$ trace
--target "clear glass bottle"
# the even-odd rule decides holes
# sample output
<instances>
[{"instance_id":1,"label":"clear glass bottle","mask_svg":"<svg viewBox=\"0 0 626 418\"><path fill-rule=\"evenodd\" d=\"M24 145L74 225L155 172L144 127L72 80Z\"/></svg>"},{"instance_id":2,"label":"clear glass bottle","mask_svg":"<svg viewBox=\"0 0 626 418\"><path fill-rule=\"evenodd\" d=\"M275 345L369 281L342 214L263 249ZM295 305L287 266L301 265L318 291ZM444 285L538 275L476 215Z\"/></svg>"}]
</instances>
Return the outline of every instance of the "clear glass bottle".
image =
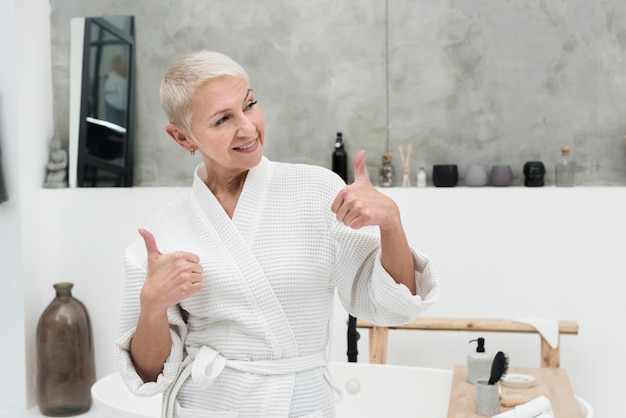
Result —
<instances>
[{"instance_id":1,"label":"clear glass bottle","mask_svg":"<svg viewBox=\"0 0 626 418\"><path fill-rule=\"evenodd\" d=\"M561 146L561 152L562 154L561 158L557 163L555 169L555 182L556 186L563 187L571 187L575 185L575 168L569 156L570 150L570 146Z\"/></svg>"},{"instance_id":2,"label":"clear glass bottle","mask_svg":"<svg viewBox=\"0 0 626 418\"><path fill-rule=\"evenodd\" d=\"M36 392L37 403L42 414L53 417L78 415L89 411L92 401L90 389L95 382L95 368L93 342L90 321L85 306L71 295L72 283L58 283L54 285L56 296L43 312L38 322L36 340L37 363Z\"/></svg>"},{"instance_id":3,"label":"clear glass bottle","mask_svg":"<svg viewBox=\"0 0 626 418\"><path fill-rule=\"evenodd\" d=\"M380 187L392 187L394 182L394 168L392 164L392 157L390 153L384 153L382 156L382 165L380 169L379 176L379 183Z\"/></svg>"}]
</instances>

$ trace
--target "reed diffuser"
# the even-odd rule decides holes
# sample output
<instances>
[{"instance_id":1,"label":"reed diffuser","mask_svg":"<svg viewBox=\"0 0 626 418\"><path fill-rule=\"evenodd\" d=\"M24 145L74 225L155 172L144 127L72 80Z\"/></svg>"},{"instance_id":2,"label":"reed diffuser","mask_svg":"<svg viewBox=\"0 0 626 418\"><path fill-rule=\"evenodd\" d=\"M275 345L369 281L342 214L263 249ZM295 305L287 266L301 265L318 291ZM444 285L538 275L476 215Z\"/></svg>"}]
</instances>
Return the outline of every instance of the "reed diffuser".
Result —
<instances>
[{"instance_id":1,"label":"reed diffuser","mask_svg":"<svg viewBox=\"0 0 626 418\"><path fill-rule=\"evenodd\" d=\"M410 158L412 149L412 145L408 143L406 157L405 157L402 146L398 145L398 147L402 162L403 165L402 170L403 175L402 182L402 187L411 187L410 178Z\"/></svg>"}]
</instances>

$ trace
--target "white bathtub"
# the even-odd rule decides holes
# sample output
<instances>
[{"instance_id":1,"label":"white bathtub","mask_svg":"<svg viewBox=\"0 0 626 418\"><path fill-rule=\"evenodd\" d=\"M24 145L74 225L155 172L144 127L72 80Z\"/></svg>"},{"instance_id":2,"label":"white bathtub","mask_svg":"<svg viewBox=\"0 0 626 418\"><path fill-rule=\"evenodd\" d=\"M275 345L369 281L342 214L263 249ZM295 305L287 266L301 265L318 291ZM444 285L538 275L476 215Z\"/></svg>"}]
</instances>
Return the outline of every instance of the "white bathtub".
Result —
<instances>
[{"instance_id":1,"label":"white bathtub","mask_svg":"<svg viewBox=\"0 0 626 418\"><path fill-rule=\"evenodd\" d=\"M403 366L331 362L330 369L335 385L343 391L343 399L337 406L337 418L358 417L362 418L389 416L392 409L394 418L422 416L432 418L446 418L453 372L446 370ZM92 388L92 394L95 406L101 418L143 418L160 416L161 397L139 398L130 393L116 372L97 381Z\"/></svg>"}]
</instances>

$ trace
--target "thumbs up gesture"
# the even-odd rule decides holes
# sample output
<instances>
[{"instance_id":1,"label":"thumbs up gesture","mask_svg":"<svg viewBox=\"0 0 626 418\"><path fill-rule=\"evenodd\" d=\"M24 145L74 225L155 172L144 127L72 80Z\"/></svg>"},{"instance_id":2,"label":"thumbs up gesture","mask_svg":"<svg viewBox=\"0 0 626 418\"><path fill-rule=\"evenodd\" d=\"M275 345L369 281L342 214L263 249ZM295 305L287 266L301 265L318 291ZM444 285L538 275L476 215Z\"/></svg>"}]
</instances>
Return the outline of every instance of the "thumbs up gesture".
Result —
<instances>
[{"instance_id":1,"label":"thumbs up gesture","mask_svg":"<svg viewBox=\"0 0 626 418\"><path fill-rule=\"evenodd\" d=\"M139 233L144 240L147 253L147 276L141 292L141 306L158 311L163 311L201 290L202 286L202 267L199 262L199 258L196 254L180 251L167 254L162 254L158 248L154 236L148 231L140 228Z\"/></svg>"},{"instance_id":2,"label":"thumbs up gesture","mask_svg":"<svg viewBox=\"0 0 626 418\"><path fill-rule=\"evenodd\" d=\"M381 230L397 227L400 223L400 215L398 207L393 200L376 189L369 180L365 163L365 151L361 150L355 155L354 164L355 181L341 190L332 204L331 209L336 215L338 221L352 228L357 229L367 225L379 226Z\"/></svg>"}]
</instances>

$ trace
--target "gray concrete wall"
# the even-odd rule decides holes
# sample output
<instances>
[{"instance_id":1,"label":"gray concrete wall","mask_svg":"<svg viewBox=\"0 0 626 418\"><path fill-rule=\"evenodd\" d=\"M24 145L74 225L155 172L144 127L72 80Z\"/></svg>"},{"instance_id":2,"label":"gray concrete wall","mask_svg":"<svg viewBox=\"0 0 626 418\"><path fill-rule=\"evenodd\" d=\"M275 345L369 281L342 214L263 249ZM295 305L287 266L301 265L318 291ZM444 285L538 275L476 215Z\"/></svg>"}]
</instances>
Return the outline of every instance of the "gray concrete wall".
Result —
<instances>
[{"instance_id":1,"label":"gray concrete wall","mask_svg":"<svg viewBox=\"0 0 626 418\"><path fill-rule=\"evenodd\" d=\"M135 167L135 184L141 186L187 185L198 157L191 157L168 138L163 129L166 122L158 100L158 84L167 66L182 53L201 48L214 49L230 55L246 67L267 121L266 156L277 161L305 162L329 167L335 132L343 131L349 155L364 147L371 176L376 174L382 153L388 150L393 154L400 185L400 161L398 146L412 145L412 184L417 166L425 166L429 174L433 164L456 163L462 176L469 164L511 164L517 186L523 183L522 165L529 160L542 160L547 167L546 182L552 184L560 145L570 145L579 167L578 183L585 185L626 185L626 53L626 3L618 0L591 1L583 0L434 1L424 0L318 0L314 1L256 0L98 0L50 0L55 124L57 136L68 137L69 26L72 16L134 15L136 19L137 59L137 89Z\"/></svg>"}]
</instances>

